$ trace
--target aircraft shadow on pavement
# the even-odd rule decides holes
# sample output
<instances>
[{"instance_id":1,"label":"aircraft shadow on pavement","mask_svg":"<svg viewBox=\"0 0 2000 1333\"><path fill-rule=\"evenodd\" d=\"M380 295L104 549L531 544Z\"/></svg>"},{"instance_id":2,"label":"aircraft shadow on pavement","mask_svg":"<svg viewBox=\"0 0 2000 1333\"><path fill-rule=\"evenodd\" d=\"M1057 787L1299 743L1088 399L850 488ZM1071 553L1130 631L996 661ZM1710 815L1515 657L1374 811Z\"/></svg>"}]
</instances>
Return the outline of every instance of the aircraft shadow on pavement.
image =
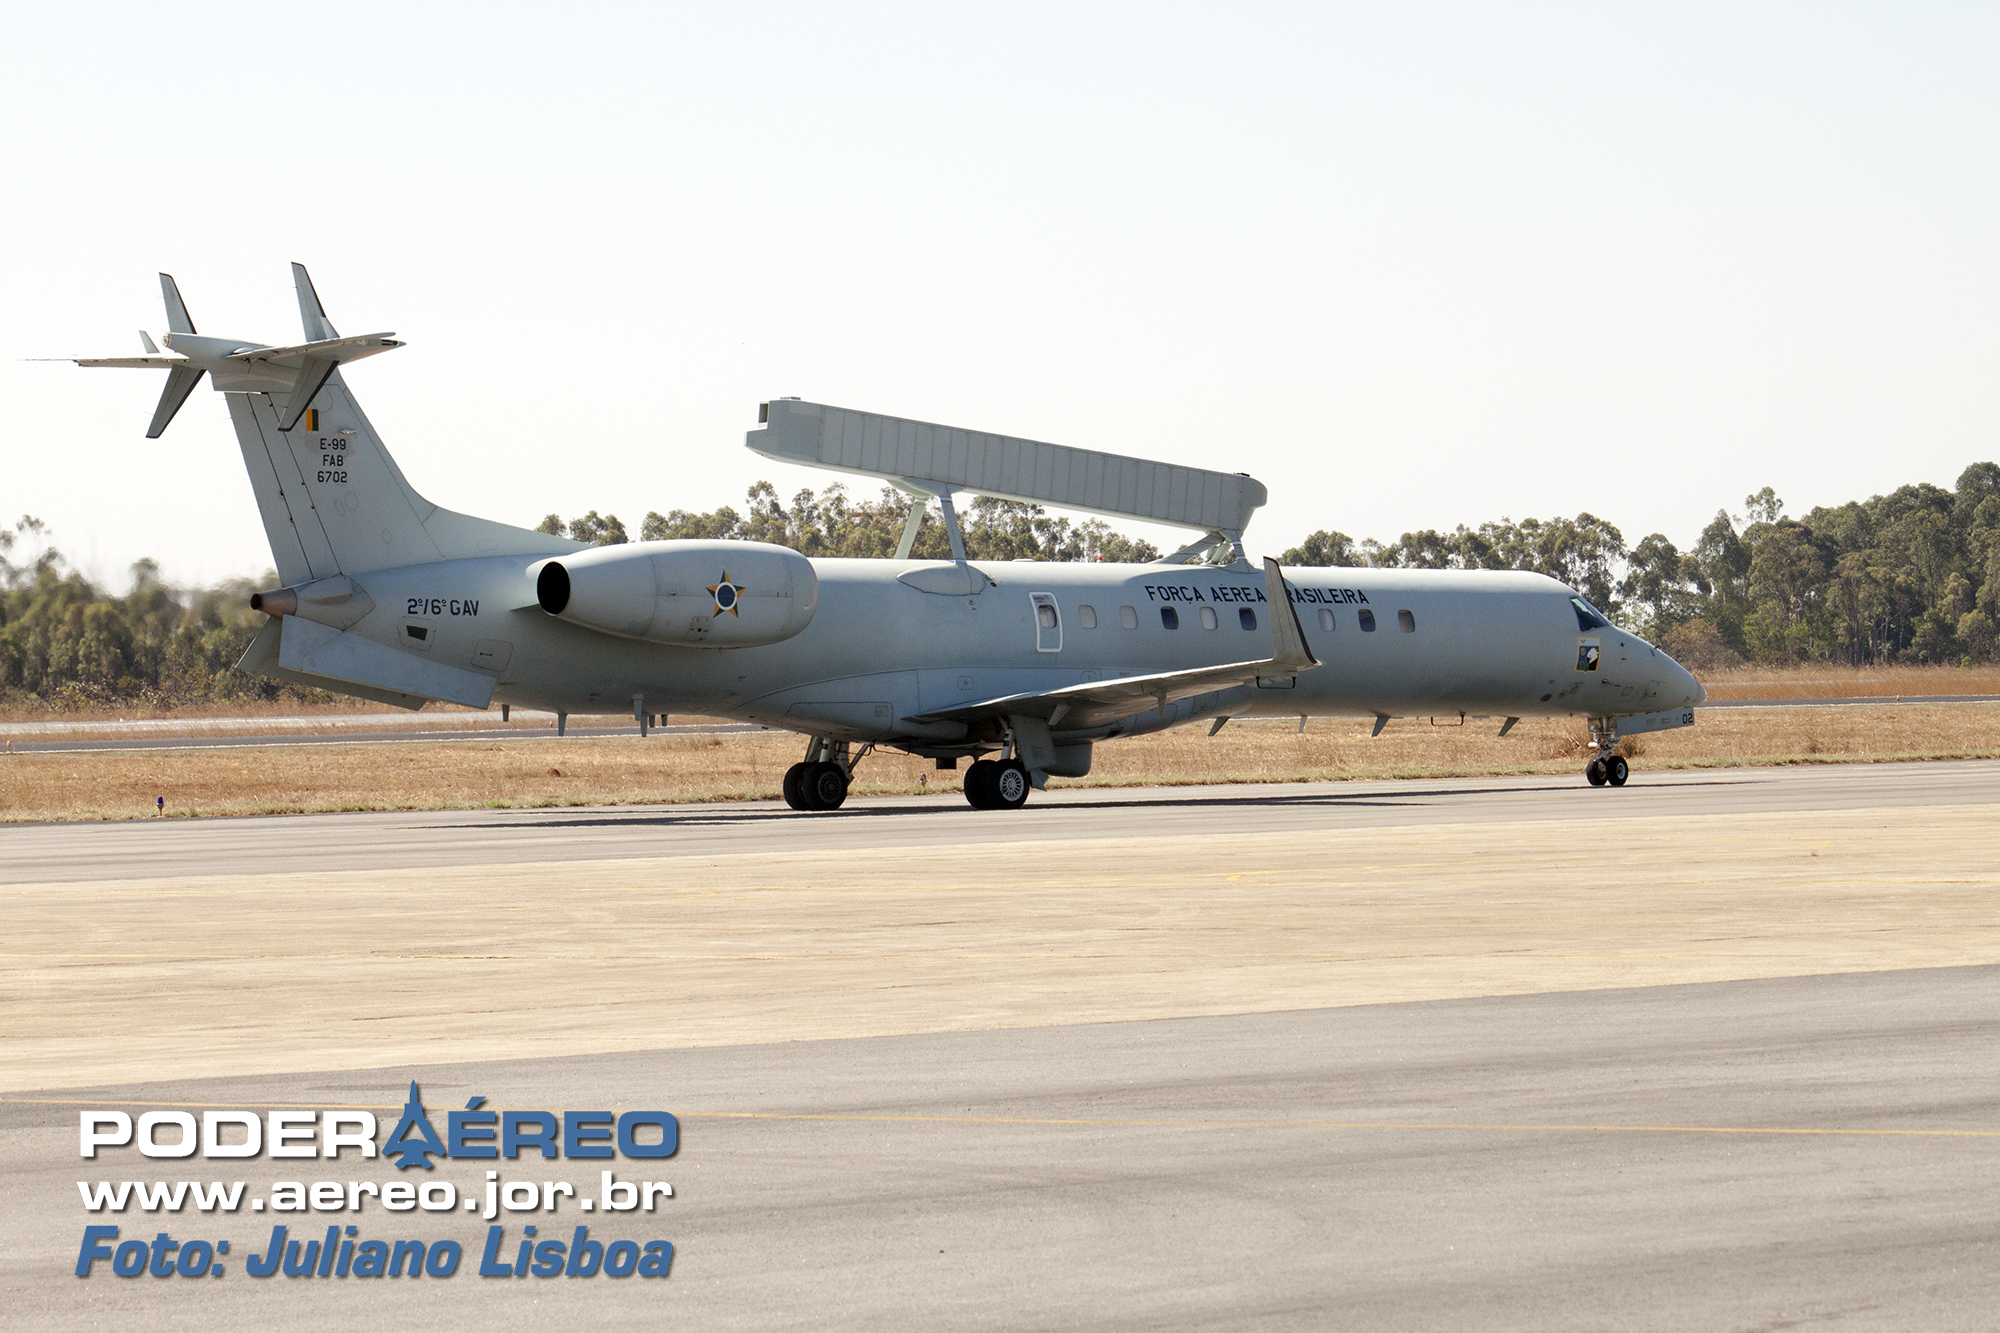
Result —
<instances>
[{"instance_id":1,"label":"aircraft shadow on pavement","mask_svg":"<svg viewBox=\"0 0 2000 1333\"><path fill-rule=\"evenodd\" d=\"M1581 790L1570 782L1529 787L1428 789L1403 793L1315 793L1215 796L1170 796L1115 800L1031 803L1021 812L1051 815L1105 811L1186 808L1293 808L1319 806L1334 808L1401 808L1429 804L1440 798L1568 793ZM974 813L959 803L879 805L869 802L832 811L802 812L785 809L737 809L679 813L634 810L631 814L428 825L456 830L658 827L702 827L800 819L847 820ZM1674 789L1739 785L1744 779L1711 778L1671 784ZM1004 819L1006 812L981 812ZM1616 795L1600 794L1601 799L1616 800Z\"/></svg>"}]
</instances>

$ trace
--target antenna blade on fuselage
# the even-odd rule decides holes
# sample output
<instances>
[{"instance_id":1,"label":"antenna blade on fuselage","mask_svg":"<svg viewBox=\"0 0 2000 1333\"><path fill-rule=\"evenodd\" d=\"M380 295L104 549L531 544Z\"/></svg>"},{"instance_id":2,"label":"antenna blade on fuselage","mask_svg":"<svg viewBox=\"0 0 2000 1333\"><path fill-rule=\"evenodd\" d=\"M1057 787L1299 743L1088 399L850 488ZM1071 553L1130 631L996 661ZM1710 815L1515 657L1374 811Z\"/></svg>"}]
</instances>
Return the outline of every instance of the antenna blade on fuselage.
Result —
<instances>
[{"instance_id":1,"label":"antenna blade on fuselage","mask_svg":"<svg viewBox=\"0 0 2000 1333\"><path fill-rule=\"evenodd\" d=\"M193 335L197 332L172 276L161 272L160 277L170 332Z\"/></svg>"},{"instance_id":2,"label":"antenna blade on fuselage","mask_svg":"<svg viewBox=\"0 0 2000 1333\"><path fill-rule=\"evenodd\" d=\"M177 367L172 369L146 435L148 439L158 439L206 372L202 370Z\"/></svg>"}]
</instances>

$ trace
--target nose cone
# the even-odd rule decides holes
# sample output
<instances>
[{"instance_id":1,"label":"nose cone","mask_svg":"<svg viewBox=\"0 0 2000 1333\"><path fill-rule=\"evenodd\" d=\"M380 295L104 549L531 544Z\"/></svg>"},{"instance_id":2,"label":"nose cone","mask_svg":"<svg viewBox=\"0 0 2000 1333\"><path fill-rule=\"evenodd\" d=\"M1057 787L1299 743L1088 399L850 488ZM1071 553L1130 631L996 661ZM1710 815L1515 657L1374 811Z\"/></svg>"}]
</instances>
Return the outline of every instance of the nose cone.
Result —
<instances>
[{"instance_id":1,"label":"nose cone","mask_svg":"<svg viewBox=\"0 0 2000 1333\"><path fill-rule=\"evenodd\" d=\"M1685 707L1702 703L1707 697L1705 687L1688 670L1662 652L1661 657L1666 657L1672 674L1671 681L1672 688L1667 693L1679 693L1683 700L1681 706Z\"/></svg>"},{"instance_id":2,"label":"nose cone","mask_svg":"<svg viewBox=\"0 0 2000 1333\"><path fill-rule=\"evenodd\" d=\"M1660 695L1663 700L1678 700L1664 706L1677 707L1689 707L1704 702L1707 697L1706 689L1688 670L1663 650L1653 645L1648 645L1659 660L1659 667L1663 677Z\"/></svg>"}]
</instances>

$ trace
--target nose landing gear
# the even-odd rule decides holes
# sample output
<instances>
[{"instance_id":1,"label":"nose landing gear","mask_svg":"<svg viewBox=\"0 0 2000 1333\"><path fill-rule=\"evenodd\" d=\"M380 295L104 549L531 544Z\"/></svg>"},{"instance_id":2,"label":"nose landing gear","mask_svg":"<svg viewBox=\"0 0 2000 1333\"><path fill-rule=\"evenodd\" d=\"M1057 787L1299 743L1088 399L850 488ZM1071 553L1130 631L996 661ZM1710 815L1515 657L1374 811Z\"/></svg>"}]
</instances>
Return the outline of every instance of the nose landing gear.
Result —
<instances>
[{"instance_id":1,"label":"nose landing gear","mask_svg":"<svg viewBox=\"0 0 2000 1333\"><path fill-rule=\"evenodd\" d=\"M1586 780L1594 787L1610 786L1621 787L1627 783L1630 771L1628 762L1616 749L1618 741L1614 719L1589 719L1590 745L1598 754L1589 761L1585 771Z\"/></svg>"}]
</instances>

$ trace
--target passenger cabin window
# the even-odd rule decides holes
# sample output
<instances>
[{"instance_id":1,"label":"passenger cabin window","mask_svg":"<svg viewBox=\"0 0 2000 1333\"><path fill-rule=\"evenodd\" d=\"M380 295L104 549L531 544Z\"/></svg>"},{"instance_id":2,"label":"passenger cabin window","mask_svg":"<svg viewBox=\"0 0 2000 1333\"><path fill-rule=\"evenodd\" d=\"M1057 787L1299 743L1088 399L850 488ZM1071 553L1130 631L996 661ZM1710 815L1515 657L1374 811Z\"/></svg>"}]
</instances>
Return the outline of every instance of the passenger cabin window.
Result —
<instances>
[{"instance_id":1,"label":"passenger cabin window","mask_svg":"<svg viewBox=\"0 0 2000 1333\"><path fill-rule=\"evenodd\" d=\"M1410 633L1415 631L1416 623L1412 611L1405 609L1397 612L1399 626L1402 632Z\"/></svg>"},{"instance_id":2,"label":"passenger cabin window","mask_svg":"<svg viewBox=\"0 0 2000 1333\"><path fill-rule=\"evenodd\" d=\"M1363 608L1358 613L1359 627L1364 632L1374 632L1376 627L1374 614L1372 610Z\"/></svg>"},{"instance_id":3,"label":"passenger cabin window","mask_svg":"<svg viewBox=\"0 0 2000 1333\"><path fill-rule=\"evenodd\" d=\"M1579 597L1572 597L1570 601L1575 613L1579 630L1588 631L1610 627L1608 621L1586 601Z\"/></svg>"},{"instance_id":4,"label":"passenger cabin window","mask_svg":"<svg viewBox=\"0 0 2000 1333\"><path fill-rule=\"evenodd\" d=\"M1318 618L1321 629L1326 632L1333 632L1336 624L1334 613L1329 608L1321 608L1318 612Z\"/></svg>"},{"instance_id":5,"label":"passenger cabin window","mask_svg":"<svg viewBox=\"0 0 2000 1333\"><path fill-rule=\"evenodd\" d=\"M1163 627L1169 630L1177 630L1179 626L1179 619L1177 611L1174 607L1169 606L1161 608L1160 616Z\"/></svg>"},{"instance_id":6,"label":"passenger cabin window","mask_svg":"<svg viewBox=\"0 0 2000 1333\"><path fill-rule=\"evenodd\" d=\"M1203 606L1199 608L1200 623L1204 629L1211 630L1218 628L1218 619L1213 607Z\"/></svg>"},{"instance_id":7,"label":"passenger cabin window","mask_svg":"<svg viewBox=\"0 0 2000 1333\"><path fill-rule=\"evenodd\" d=\"M1060 651L1062 644L1061 628L1058 610L1053 595L1045 592L1036 592L1030 594L1036 618L1037 652L1052 653Z\"/></svg>"},{"instance_id":8,"label":"passenger cabin window","mask_svg":"<svg viewBox=\"0 0 2000 1333\"><path fill-rule=\"evenodd\" d=\"M1239 609L1239 622L1242 629L1251 632L1257 628L1257 621L1255 612L1251 608L1243 607Z\"/></svg>"},{"instance_id":9,"label":"passenger cabin window","mask_svg":"<svg viewBox=\"0 0 2000 1333\"><path fill-rule=\"evenodd\" d=\"M1087 629L1095 629L1097 625L1097 615L1093 606L1086 604L1079 604L1077 611L1080 626Z\"/></svg>"},{"instance_id":10,"label":"passenger cabin window","mask_svg":"<svg viewBox=\"0 0 2000 1333\"><path fill-rule=\"evenodd\" d=\"M1123 628L1130 630L1137 628L1137 616L1135 608L1129 605L1119 607L1120 622Z\"/></svg>"}]
</instances>

